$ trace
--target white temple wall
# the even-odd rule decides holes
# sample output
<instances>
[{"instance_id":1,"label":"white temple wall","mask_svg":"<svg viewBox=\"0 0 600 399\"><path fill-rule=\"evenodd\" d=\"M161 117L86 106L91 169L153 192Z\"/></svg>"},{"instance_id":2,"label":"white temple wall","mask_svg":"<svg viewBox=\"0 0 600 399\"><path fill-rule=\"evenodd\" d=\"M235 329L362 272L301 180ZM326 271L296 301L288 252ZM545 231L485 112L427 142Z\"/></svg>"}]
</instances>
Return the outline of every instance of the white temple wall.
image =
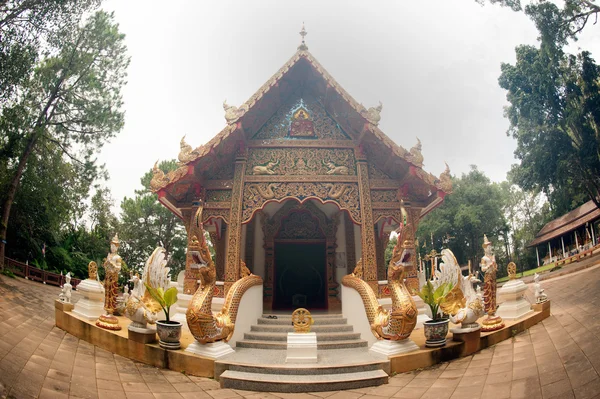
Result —
<instances>
[{"instance_id":1,"label":"white temple wall","mask_svg":"<svg viewBox=\"0 0 600 399\"><path fill-rule=\"evenodd\" d=\"M254 237L253 274L260 276L265 281L265 257L264 240L263 221L264 217L258 217L256 218Z\"/></svg>"},{"instance_id":2,"label":"white temple wall","mask_svg":"<svg viewBox=\"0 0 600 399\"><path fill-rule=\"evenodd\" d=\"M336 233L336 258L335 281L341 285L342 278L347 274L347 258L346 253L345 218L340 216L339 221ZM341 298L341 288L338 293L338 298L342 299ZM343 261L343 264L340 263Z\"/></svg>"},{"instance_id":3,"label":"white temple wall","mask_svg":"<svg viewBox=\"0 0 600 399\"><path fill-rule=\"evenodd\" d=\"M242 225L241 237L241 241L242 245L240 245L241 248L240 259L243 260L245 259L246 249L246 244L245 246L246 241L247 225L248 224L243 224L245 225Z\"/></svg>"},{"instance_id":4,"label":"white temple wall","mask_svg":"<svg viewBox=\"0 0 600 399\"><path fill-rule=\"evenodd\" d=\"M354 230L355 255L355 258L358 263L358 260L362 258L362 247L361 230L361 226L356 224L352 223Z\"/></svg>"}]
</instances>

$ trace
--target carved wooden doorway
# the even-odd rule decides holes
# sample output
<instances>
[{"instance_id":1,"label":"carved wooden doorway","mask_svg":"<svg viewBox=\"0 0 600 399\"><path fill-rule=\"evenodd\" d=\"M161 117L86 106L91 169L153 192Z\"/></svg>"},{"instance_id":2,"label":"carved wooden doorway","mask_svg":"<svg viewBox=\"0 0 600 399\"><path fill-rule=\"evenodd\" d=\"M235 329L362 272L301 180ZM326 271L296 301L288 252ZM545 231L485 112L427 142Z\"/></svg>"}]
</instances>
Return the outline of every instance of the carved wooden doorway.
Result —
<instances>
[{"instance_id":1,"label":"carved wooden doorway","mask_svg":"<svg viewBox=\"0 0 600 399\"><path fill-rule=\"evenodd\" d=\"M265 309L288 310L303 307L310 309L330 309L333 300L335 306L337 299L337 283L335 283L335 221L330 219L313 203L300 204L294 201L290 201L264 222L265 244Z\"/></svg>"}]
</instances>

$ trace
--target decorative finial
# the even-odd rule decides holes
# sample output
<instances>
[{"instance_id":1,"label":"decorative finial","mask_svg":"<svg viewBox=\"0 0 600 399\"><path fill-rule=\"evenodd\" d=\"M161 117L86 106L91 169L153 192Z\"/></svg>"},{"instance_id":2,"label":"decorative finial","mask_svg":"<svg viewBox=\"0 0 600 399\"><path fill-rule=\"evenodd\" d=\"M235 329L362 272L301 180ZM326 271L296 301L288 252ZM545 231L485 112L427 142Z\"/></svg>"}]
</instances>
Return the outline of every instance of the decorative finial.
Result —
<instances>
[{"instance_id":1,"label":"decorative finial","mask_svg":"<svg viewBox=\"0 0 600 399\"><path fill-rule=\"evenodd\" d=\"M309 49L308 48L305 43L305 37L307 34L306 30L305 29L304 23L303 21L302 30L299 32L302 38L302 42L301 43L298 47L298 51L299 50L305 51Z\"/></svg>"}]
</instances>

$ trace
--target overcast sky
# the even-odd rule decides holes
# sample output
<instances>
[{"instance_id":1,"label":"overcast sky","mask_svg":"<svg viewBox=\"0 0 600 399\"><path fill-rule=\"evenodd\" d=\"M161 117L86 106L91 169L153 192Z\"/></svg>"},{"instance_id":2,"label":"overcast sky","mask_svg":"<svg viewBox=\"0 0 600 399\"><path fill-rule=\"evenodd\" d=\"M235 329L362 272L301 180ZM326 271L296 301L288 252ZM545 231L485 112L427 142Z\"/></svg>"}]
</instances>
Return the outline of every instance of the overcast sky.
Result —
<instances>
[{"instance_id":1,"label":"overcast sky","mask_svg":"<svg viewBox=\"0 0 600 399\"><path fill-rule=\"evenodd\" d=\"M169 1L112 0L104 3L104 8L114 12L123 32L131 59L127 85L124 90L125 128L100 152L99 161L106 164L110 179L107 185L111 188L117 210L122 199L141 187L140 178L156 161L177 158L182 135L195 148L209 140L225 126L223 99L239 107L294 54L300 41L299 31L304 20L308 34L306 40L310 52L353 97L368 108L382 101L383 105L379 127L397 143L408 149L421 138L426 171L438 175L443 171L445 159L456 176L467 172L474 163L494 181L502 181L514 162L515 141L505 135L509 122L502 116L506 93L497 84L501 62L515 63L514 46L536 43L537 32L532 22L522 14L491 5L481 6L473 0L385 1ZM600 45L600 29L590 25L577 45L598 55Z\"/></svg>"}]
</instances>

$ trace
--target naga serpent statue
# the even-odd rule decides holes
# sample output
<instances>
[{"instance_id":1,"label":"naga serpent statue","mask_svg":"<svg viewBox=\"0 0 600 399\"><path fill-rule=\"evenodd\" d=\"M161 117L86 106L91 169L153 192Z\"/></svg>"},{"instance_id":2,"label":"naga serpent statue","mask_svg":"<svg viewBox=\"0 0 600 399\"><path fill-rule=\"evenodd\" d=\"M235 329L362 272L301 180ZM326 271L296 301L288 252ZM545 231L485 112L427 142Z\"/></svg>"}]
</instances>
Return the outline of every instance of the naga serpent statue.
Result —
<instances>
[{"instance_id":1,"label":"naga serpent statue","mask_svg":"<svg viewBox=\"0 0 600 399\"><path fill-rule=\"evenodd\" d=\"M242 296L250 287L262 284L262 278L251 273L243 261L241 265L241 278L232 285L227 294L221 311L214 315L212 311L212 301L216 283L216 269L203 233L201 234L202 240L198 251L194 251L194 258L199 266L201 284L192 298L186 313L186 318L190 331L196 340L203 344L221 341L227 342L233 336L238 309Z\"/></svg>"},{"instance_id":2,"label":"naga serpent statue","mask_svg":"<svg viewBox=\"0 0 600 399\"><path fill-rule=\"evenodd\" d=\"M368 283L362 279L362 259L358 261L357 265L352 274L344 276L342 280L342 284L358 291L363 301L372 333L379 339L396 341L408 338L415 327L417 322L417 307L404 283L404 268L409 265L410 250L405 249L401 252L400 244L401 240L399 238L388 267L388 286L391 294L392 304L391 312L385 309L379 304L375 293Z\"/></svg>"}]
</instances>

